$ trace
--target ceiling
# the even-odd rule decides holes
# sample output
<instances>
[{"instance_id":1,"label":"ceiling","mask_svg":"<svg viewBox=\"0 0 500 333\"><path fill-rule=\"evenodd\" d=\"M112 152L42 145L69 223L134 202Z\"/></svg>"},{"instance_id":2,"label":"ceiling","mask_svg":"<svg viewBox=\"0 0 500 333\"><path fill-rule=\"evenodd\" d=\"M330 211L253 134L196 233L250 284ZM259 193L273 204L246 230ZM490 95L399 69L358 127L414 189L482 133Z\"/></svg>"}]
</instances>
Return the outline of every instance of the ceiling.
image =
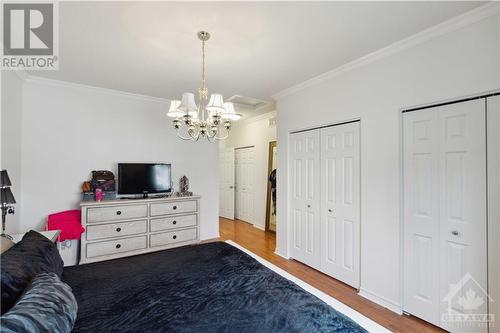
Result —
<instances>
[{"instance_id":1,"label":"ceiling","mask_svg":"<svg viewBox=\"0 0 500 333\"><path fill-rule=\"evenodd\" d=\"M201 53L196 31L207 30L213 35L207 43L207 84L210 92L220 92L227 98L233 95L238 95L270 101L270 96L286 88L304 81L479 6L481 2L434 2L186 2L60 2L59 15L59 49L60 69L56 71L41 71L29 73L37 76L158 97L173 99L188 91L196 92L200 81Z\"/></svg>"}]
</instances>

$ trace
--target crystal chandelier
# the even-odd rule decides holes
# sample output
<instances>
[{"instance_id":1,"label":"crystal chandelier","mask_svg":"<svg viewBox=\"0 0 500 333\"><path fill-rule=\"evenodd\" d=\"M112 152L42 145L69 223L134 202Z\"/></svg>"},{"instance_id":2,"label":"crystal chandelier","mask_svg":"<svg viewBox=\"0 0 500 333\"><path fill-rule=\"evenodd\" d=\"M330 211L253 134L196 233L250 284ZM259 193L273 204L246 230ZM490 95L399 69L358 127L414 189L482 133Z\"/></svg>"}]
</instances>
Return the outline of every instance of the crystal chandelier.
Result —
<instances>
[{"instance_id":1,"label":"crystal chandelier","mask_svg":"<svg viewBox=\"0 0 500 333\"><path fill-rule=\"evenodd\" d=\"M198 141L201 137L205 137L211 142L225 139L229 136L229 132L231 128L231 121L237 120L242 116L235 112L233 103L229 102L224 103L222 94L212 94L208 100L208 90L205 84L205 42L209 40L210 34L205 31L199 31L197 35L202 45L202 68L201 85L199 89L199 104L196 105L195 98L193 93L183 93L181 100L172 100L167 116L174 118L173 122L173 126L178 136L182 139L187 140ZM182 130L186 134L181 134Z\"/></svg>"}]
</instances>

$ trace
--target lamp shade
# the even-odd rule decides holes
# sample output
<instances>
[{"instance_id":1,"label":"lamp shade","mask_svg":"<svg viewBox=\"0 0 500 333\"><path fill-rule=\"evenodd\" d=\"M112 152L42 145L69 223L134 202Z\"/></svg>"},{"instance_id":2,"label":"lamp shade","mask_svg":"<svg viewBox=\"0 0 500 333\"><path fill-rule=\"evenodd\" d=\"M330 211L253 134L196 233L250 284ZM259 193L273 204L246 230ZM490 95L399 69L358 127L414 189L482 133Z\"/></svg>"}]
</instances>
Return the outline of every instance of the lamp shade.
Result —
<instances>
[{"instance_id":1,"label":"lamp shade","mask_svg":"<svg viewBox=\"0 0 500 333\"><path fill-rule=\"evenodd\" d=\"M11 186L11 183L7 170L6 171L5 169L0 171L0 187L6 187Z\"/></svg>"},{"instance_id":2,"label":"lamp shade","mask_svg":"<svg viewBox=\"0 0 500 333\"><path fill-rule=\"evenodd\" d=\"M2 206L16 203L15 199L9 187L2 187L4 188L0 188L0 194L1 192L0 199L0 203Z\"/></svg>"},{"instance_id":3,"label":"lamp shade","mask_svg":"<svg viewBox=\"0 0 500 333\"><path fill-rule=\"evenodd\" d=\"M227 103L224 103L224 111L221 115L221 116L223 119L232 120L237 120L241 118L241 115L236 113L234 107L233 103L229 102L225 102Z\"/></svg>"},{"instance_id":4,"label":"lamp shade","mask_svg":"<svg viewBox=\"0 0 500 333\"><path fill-rule=\"evenodd\" d=\"M183 116L186 113L183 111L179 110L179 105L180 107L181 101L179 100L172 100L170 104L170 108L167 114L168 117L178 118Z\"/></svg>"},{"instance_id":5,"label":"lamp shade","mask_svg":"<svg viewBox=\"0 0 500 333\"><path fill-rule=\"evenodd\" d=\"M194 94L192 93L183 93L181 102L178 108L180 110L184 112L188 112L191 116L195 113L197 113L198 109L195 100Z\"/></svg>"},{"instance_id":6,"label":"lamp shade","mask_svg":"<svg viewBox=\"0 0 500 333\"><path fill-rule=\"evenodd\" d=\"M223 96L220 94L212 94L210 97L209 103L207 104L206 108L211 114L218 113L223 113L224 111L224 107Z\"/></svg>"}]
</instances>

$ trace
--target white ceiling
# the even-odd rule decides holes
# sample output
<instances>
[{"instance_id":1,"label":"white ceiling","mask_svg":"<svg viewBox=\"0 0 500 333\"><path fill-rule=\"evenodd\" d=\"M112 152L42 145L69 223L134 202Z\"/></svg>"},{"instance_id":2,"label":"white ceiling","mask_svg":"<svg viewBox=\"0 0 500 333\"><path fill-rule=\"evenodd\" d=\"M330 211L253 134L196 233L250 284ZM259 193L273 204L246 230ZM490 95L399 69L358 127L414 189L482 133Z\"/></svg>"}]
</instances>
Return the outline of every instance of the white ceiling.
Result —
<instances>
[{"instance_id":1,"label":"white ceiling","mask_svg":"<svg viewBox=\"0 0 500 333\"><path fill-rule=\"evenodd\" d=\"M30 74L55 79L164 98L179 98L184 91L196 92L200 82L200 45L195 32L204 29L212 33L212 37L207 46L207 84L210 92L220 92L226 97L239 95L268 100L272 94L320 74L479 6L478 2L241 2L60 2L59 71L40 71Z\"/></svg>"}]
</instances>

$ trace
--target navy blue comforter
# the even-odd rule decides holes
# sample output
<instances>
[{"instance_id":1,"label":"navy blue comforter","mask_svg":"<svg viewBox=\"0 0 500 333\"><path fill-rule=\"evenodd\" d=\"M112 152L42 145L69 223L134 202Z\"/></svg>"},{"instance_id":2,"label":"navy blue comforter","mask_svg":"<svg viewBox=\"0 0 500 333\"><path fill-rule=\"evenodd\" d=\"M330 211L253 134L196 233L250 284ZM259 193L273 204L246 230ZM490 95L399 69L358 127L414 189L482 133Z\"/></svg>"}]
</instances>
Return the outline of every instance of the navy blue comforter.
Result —
<instances>
[{"instance_id":1,"label":"navy blue comforter","mask_svg":"<svg viewBox=\"0 0 500 333\"><path fill-rule=\"evenodd\" d=\"M360 326L296 285L267 268L248 255L232 246L222 242L194 245L137 256L97 263L64 268L63 280L71 286L78 302L78 315L73 331L78 332L245 332L259 333L264 332L365 332Z\"/></svg>"}]
</instances>

